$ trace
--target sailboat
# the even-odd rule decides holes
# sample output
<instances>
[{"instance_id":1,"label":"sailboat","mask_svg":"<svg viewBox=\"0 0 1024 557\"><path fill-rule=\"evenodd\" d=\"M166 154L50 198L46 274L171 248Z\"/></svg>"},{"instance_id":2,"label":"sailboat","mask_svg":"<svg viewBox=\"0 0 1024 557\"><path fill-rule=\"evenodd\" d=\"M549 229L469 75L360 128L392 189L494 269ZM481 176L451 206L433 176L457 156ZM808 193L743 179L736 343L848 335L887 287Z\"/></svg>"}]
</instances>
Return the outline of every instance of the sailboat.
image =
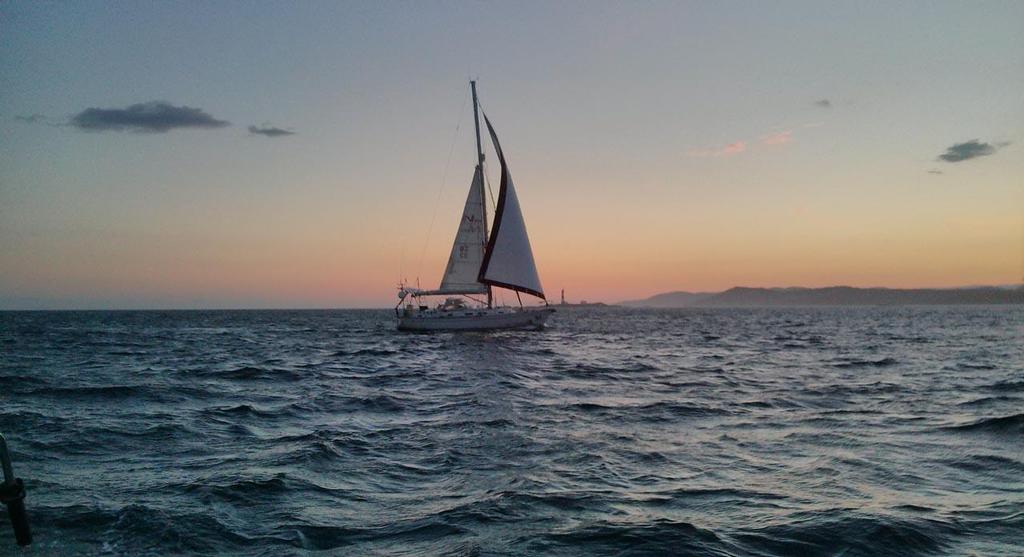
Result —
<instances>
[{"instance_id":1,"label":"sailboat","mask_svg":"<svg viewBox=\"0 0 1024 557\"><path fill-rule=\"evenodd\" d=\"M493 126L485 113L483 118L500 165L501 177L493 221L488 234L483 144L481 139L480 110L475 81L471 81L477 162L460 222L440 286L433 290L423 290L399 284L399 301L395 308L399 330L410 331L516 329L527 328L541 328L555 310L548 306L538 274L520 204L507 163ZM494 288L513 290L519 303L518 307L496 306ZM530 307L522 304L522 293L540 299L545 305ZM444 297L444 301L432 307L426 300L437 296Z\"/></svg>"}]
</instances>

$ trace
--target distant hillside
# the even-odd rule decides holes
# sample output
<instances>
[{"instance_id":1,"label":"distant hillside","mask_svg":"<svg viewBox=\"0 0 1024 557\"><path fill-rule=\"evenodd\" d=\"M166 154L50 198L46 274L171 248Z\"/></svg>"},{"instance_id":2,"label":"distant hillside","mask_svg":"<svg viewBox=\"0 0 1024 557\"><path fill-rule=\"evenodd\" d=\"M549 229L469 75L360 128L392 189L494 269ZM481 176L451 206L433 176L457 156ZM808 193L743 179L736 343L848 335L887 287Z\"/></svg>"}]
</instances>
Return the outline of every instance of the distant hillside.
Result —
<instances>
[{"instance_id":1,"label":"distant hillside","mask_svg":"<svg viewBox=\"0 0 1024 557\"><path fill-rule=\"evenodd\" d=\"M696 293L680 291L655 295L642 300L626 301L620 303L619 305L635 307L670 308L691 306L700 301L706 298L717 295L719 293Z\"/></svg>"},{"instance_id":2,"label":"distant hillside","mask_svg":"<svg viewBox=\"0 0 1024 557\"><path fill-rule=\"evenodd\" d=\"M644 300L624 302L620 305L639 307L742 307L858 305L943 305L966 304L1024 304L1024 288L988 287L976 287L956 289L911 289L859 288L838 286L822 288L759 288L735 287L723 292L707 294L683 292L674 292L656 295Z\"/></svg>"}]
</instances>

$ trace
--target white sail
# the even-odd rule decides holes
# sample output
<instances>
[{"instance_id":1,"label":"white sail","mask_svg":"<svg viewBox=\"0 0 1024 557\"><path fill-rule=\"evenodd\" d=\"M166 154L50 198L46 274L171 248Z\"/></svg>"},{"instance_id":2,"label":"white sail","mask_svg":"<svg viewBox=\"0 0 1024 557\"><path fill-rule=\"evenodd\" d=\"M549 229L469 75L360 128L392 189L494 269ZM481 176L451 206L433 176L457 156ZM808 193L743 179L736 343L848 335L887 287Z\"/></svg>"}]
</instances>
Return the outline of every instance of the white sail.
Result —
<instances>
[{"instance_id":1,"label":"white sail","mask_svg":"<svg viewBox=\"0 0 1024 557\"><path fill-rule=\"evenodd\" d=\"M486 241L486 229L483 182L481 170L478 165L474 175L447 265L437 293L487 293L487 286L478 281L479 270L483 261Z\"/></svg>"},{"instance_id":2,"label":"white sail","mask_svg":"<svg viewBox=\"0 0 1024 557\"><path fill-rule=\"evenodd\" d=\"M494 222L478 280L482 283L528 293L544 299L544 294L537 271L524 219L511 176L493 127L485 115L485 120L501 165L501 182Z\"/></svg>"}]
</instances>

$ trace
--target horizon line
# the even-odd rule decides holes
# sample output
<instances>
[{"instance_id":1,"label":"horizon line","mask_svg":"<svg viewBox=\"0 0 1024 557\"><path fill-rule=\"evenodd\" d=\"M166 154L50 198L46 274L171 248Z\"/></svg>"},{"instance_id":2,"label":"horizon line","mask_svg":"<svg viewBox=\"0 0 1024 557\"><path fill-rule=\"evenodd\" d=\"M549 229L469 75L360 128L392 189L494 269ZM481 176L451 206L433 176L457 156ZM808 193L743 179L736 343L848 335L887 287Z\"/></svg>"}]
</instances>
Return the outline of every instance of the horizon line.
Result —
<instances>
[{"instance_id":1,"label":"horizon line","mask_svg":"<svg viewBox=\"0 0 1024 557\"><path fill-rule=\"evenodd\" d=\"M217 307L126 307L91 308L75 307L0 308L0 312L143 312L169 311L177 312L194 311L368 311L393 310L393 306L366 307ZM735 285L722 290L708 291L673 290L656 293L648 296L609 302L598 300L587 300L586 304L604 304L610 306L617 306L629 302L641 301L660 295L680 293L714 295L741 288L751 289L780 290L792 289L819 290L834 288L846 288L862 290L888 290L895 291L928 290L941 291L983 289L1010 289L1019 288L1024 289L1024 282L1018 284L972 285L941 287L920 287L900 288L880 286L859 287L840 284L836 285L816 287L794 286L777 287L767 286L749 286ZM581 300L574 303L570 302L567 306L581 305ZM560 302L550 302L546 305L559 306Z\"/></svg>"}]
</instances>

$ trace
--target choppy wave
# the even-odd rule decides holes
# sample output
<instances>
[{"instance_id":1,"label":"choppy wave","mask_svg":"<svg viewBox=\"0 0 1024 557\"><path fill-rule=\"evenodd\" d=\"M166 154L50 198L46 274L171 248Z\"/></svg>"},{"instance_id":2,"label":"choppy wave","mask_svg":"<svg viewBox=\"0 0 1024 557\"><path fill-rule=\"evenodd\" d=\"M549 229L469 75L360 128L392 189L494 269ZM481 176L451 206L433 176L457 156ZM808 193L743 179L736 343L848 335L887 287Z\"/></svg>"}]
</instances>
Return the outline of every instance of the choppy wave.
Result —
<instances>
[{"instance_id":1,"label":"choppy wave","mask_svg":"<svg viewBox=\"0 0 1024 557\"><path fill-rule=\"evenodd\" d=\"M685 554L710 556L1024 554L1024 463L1023 459L1024 311L1014 308L939 308L636 310L606 308L558 310L545 332L407 335L395 332L389 311L105 312L0 313L0 428L10 440L17 471L27 482L37 555L607 555ZM0 555L10 541L0 530Z\"/></svg>"},{"instance_id":2,"label":"choppy wave","mask_svg":"<svg viewBox=\"0 0 1024 557\"><path fill-rule=\"evenodd\" d=\"M999 392L1024 392L1024 379L1019 380L1009 380L996 382L989 387L991 390Z\"/></svg>"},{"instance_id":3,"label":"choppy wave","mask_svg":"<svg viewBox=\"0 0 1024 557\"><path fill-rule=\"evenodd\" d=\"M281 381L292 381L301 379L303 375L298 371L280 368L246 365L225 369L203 369L191 370L189 374L199 377L204 377L243 381L256 380Z\"/></svg>"},{"instance_id":4,"label":"choppy wave","mask_svg":"<svg viewBox=\"0 0 1024 557\"><path fill-rule=\"evenodd\" d=\"M846 360L834 363L833 366L839 368L851 368L874 367L886 367L895 365L899 362L894 358L888 357L877 359L854 359Z\"/></svg>"},{"instance_id":5,"label":"choppy wave","mask_svg":"<svg viewBox=\"0 0 1024 557\"><path fill-rule=\"evenodd\" d=\"M967 432L993 433L1000 434L1020 434L1024 433L1024 413L982 419L966 424L948 427L952 430Z\"/></svg>"},{"instance_id":6,"label":"choppy wave","mask_svg":"<svg viewBox=\"0 0 1024 557\"><path fill-rule=\"evenodd\" d=\"M956 524L931 518L912 517L904 518L842 510L827 510L819 513L801 513L787 523L765 527L750 533L741 534L738 538L747 544L765 549L774 554L785 555L825 555L864 556L893 554L904 555L931 555L951 548L956 535Z\"/></svg>"}]
</instances>

